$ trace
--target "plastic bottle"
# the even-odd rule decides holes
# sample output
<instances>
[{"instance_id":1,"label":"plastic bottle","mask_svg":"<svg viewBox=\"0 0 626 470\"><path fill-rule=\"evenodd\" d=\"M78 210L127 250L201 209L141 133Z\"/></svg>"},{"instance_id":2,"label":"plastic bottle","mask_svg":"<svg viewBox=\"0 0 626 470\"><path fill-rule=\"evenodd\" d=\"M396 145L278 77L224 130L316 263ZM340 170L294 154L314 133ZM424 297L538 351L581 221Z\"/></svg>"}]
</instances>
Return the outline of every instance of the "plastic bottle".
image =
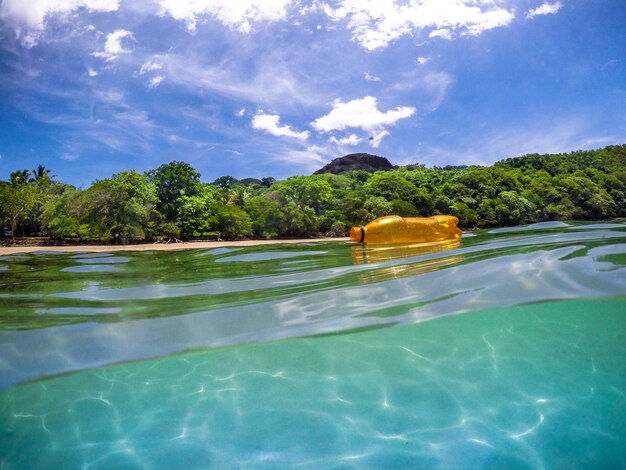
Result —
<instances>
[{"instance_id":1,"label":"plastic bottle","mask_svg":"<svg viewBox=\"0 0 626 470\"><path fill-rule=\"evenodd\" d=\"M352 227L350 231L350 239L355 242L380 243L417 243L457 239L461 238L462 232L457 227L458 221L457 217L446 215L438 215L430 217L418 217L404 218L396 215L378 218L364 226Z\"/></svg>"}]
</instances>

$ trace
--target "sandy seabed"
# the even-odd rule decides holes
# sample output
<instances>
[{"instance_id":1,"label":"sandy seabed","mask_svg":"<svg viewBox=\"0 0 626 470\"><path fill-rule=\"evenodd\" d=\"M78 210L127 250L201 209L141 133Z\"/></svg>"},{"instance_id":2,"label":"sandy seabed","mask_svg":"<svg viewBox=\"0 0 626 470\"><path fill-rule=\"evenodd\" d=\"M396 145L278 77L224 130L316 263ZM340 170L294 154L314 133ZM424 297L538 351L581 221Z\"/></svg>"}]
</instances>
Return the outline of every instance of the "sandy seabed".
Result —
<instances>
[{"instance_id":1,"label":"sandy seabed","mask_svg":"<svg viewBox=\"0 0 626 470\"><path fill-rule=\"evenodd\" d=\"M65 246L22 246L0 247L0 256L21 253L44 252L102 252L125 251L166 251L192 249L205 249L225 247L245 247L267 245L311 243L337 241L349 241L349 237L343 237L339 238L326 238L283 240L259 240L225 241L187 242L166 244L162 243L127 245L87 245Z\"/></svg>"}]
</instances>

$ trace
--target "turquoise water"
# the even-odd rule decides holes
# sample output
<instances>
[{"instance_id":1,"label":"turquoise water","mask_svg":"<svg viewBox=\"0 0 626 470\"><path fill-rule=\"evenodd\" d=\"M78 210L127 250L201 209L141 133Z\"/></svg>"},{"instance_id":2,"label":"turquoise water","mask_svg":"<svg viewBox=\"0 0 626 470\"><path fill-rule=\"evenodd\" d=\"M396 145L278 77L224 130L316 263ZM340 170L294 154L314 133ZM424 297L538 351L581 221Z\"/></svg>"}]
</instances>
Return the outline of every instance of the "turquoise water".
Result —
<instances>
[{"instance_id":1,"label":"turquoise water","mask_svg":"<svg viewBox=\"0 0 626 470\"><path fill-rule=\"evenodd\" d=\"M473 234L453 243L378 247L336 242L174 252L147 252L13 255L0 258L0 468L507 468L626 468L626 224L573 225L550 223Z\"/></svg>"}]
</instances>

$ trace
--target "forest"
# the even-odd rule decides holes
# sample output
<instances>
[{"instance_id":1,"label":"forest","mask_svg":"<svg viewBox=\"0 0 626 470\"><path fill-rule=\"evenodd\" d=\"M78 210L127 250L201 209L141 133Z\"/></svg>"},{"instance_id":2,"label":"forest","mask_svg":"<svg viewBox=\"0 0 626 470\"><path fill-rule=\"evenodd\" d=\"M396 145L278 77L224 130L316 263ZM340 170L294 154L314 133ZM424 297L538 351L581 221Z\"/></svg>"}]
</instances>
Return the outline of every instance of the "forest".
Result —
<instances>
[{"instance_id":1,"label":"forest","mask_svg":"<svg viewBox=\"0 0 626 470\"><path fill-rule=\"evenodd\" d=\"M175 160L143 174L133 171L125 171L95 182L87 189L78 189L57 180L50 170L40 165L36 170L15 170L8 181L0 181L0 216L4 225L3 236L8 237L39 236L83 242L94 241L113 243L202 239L295 238L318 236L345 236L351 226L363 224L383 215L420 216L451 214L457 216L463 229L509 226L552 220L603 220L626 216L626 144L601 149L552 155L533 154L502 160L490 166L451 166L428 168L419 163L371 173L361 170L340 173L290 177L279 181L272 178L238 180L225 175L209 183L200 182L201 175L187 163Z\"/></svg>"}]
</instances>

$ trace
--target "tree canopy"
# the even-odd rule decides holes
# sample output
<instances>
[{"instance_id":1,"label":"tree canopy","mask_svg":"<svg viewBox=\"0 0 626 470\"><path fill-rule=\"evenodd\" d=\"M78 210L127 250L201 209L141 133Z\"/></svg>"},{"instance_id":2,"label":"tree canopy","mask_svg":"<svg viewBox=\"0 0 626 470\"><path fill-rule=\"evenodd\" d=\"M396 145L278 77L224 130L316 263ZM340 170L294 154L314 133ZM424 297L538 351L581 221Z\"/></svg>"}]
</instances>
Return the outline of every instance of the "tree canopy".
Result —
<instances>
[{"instance_id":1,"label":"tree canopy","mask_svg":"<svg viewBox=\"0 0 626 470\"><path fill-rule=\"evenodd\" d=\"M292 177L279 181L271 177L236 179L230 176L219 177L209 184L200 182L200 175L189 163L172 161L144 174L129 170L95 182L88 189L77 189L59 182L41 165L32 171L19 169L11 173L9 181L0 181L0 215L6 232L16 235L41 235L121 242L145 240L166 237L235 239L245 237L267 238L312 236L320 234L344 236L351 225L367 223L377 217L394 214L405 216L456 215L462 228L505 226L552 220L599 220L626 216L626 144L596 150L554 155L529 155L503 160L491 166L451 166L427 168L423 165L412 165L371 173L359 171Z\"/></svg>"}]
</instances>

